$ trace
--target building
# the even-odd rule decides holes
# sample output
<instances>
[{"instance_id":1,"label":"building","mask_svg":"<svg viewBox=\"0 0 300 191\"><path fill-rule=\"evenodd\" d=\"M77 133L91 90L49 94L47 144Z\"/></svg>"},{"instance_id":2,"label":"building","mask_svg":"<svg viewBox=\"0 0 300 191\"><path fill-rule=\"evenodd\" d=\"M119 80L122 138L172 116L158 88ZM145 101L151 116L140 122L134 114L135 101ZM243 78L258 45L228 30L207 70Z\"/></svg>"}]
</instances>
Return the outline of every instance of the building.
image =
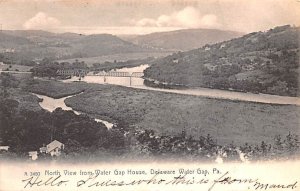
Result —
<instances>
[{"instance_id":1,"label":"building","mask_svg":"<svg viewBox=\"0 0 300 191\"><path fill-rule=\"evenodd\" d=\"M28 156L32 159L30 160L37 160L38 158L38 152L36 151L31 151L27 153L30 155Z\"/></svg>"},{"instance_id":2,"label":"building","mask_svg":"<svg viewBox=\"0 0 300 191\"><path fill-rule=\"evenodd\" d=\"M60 69L55 72L59 75L66 76L84 76L88 74L89 70L85 69Z\"/></svg>"},{"instance_id":3,"label":"building","mask_svg":"<svg viewBox=\"0 0 300 191\"><path fill-rule=\"evenodd\" d=\"M8 146L0 146L0 151L8 151L10 147Z\"/></svg>"},{"instance_id":4,"label":"building","mask_svg":"<svg viewBox=\"0 0 300 191\"><path fill-rule=\"evenodd\" d=\"M174 63L179 63L179 60L174 58L172 61Z\"/></svg>"},{"instance_id":5,"label":"building","mask_svg":"<svg viewBox=\"0 0 300 191\"><path fill-rule=\"evenodd\" d=\"M64 144L56 140L53 141L46 146L46 153L51 155L52 156L60 156L61 152L64 148ZM42 149L41 147L40 150Z\"/></svg>"},{"instance_id":6,"label":"building","mask_svg":"<svg viewBox=\"0 0 300 191\"><path fill-rule=\"evenodd\" d=\"M212 48L209 47L205 47L205 51L208 51Z\"/></svg>"},{"instance_id":7,"label":"building","mask_svg":"<svg viewBox=\"0 0 300 191\"><path fill-rule=\"evenodd\" d=\"M48 147L44 146L39 149L40 151L40 153L46 153L47 149L47 148Z\"/></svg>"}]
</instances>

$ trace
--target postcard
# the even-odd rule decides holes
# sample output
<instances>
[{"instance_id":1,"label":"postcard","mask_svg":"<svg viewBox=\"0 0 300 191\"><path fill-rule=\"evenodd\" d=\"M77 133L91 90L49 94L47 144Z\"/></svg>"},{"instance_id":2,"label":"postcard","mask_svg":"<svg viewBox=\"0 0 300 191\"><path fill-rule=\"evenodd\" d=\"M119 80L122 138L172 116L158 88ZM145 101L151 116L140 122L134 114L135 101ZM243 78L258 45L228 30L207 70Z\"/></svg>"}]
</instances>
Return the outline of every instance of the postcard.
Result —
<instances>
[{"instance_id":1,"label":"postcard","mask_svg":"<svg viewBox=\"0 0 300 191\"><path fill-rule=\"evenodd\" d=\"M87 191L111 190L172 191L259 191L300 190L300 93L299 89L300 21L300 0L112 0L0 0L0 177L0 191L64 191L68 190Z\"/></svg>"}]
</instances>

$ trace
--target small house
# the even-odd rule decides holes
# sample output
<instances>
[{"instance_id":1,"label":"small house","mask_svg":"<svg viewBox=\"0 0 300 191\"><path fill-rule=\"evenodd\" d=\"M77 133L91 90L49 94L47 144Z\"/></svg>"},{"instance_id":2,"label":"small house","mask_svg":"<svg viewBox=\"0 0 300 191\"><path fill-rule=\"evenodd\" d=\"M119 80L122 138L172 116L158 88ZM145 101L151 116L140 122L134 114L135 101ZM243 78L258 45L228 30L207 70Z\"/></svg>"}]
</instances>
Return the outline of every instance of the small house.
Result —
<instances>
[{"instance_id":1,"label":"small house","mask_svg":"<svg viewBox=\"0 0 300 191\"><path fill-rule=\"evenodd\" d=\"M0 151L8 151L10 147L8 146L0 146Z\"/></svg>"},{"instance_id":2,"label":"small house","mask_svg":"<svg viewBox=\"0 0 300 191\"><path fill-rule=\"evenodd\" d=\"M175 63L179 63L179 60L177 59L173 59L172 62Z\"/></svg>"},{"instance_id":3,"label":"small house","mask_svg":"<svg viewBox=\"0 0 300 191\"><path fill-rule=\"evenodd\" d=\"M47 152L47 148L48 147L44 146L40 148L39 147L40 153L46 153Z\"/></svg>"},{"instance_id":4,"label":"small house","mask_svg":"<svg viewBox=\"0 0 300 191\"><path fill-rule=\"evenodd\" d=\"M209 47L205 47L205 51L208 51L212 48Z\"/></svg>"},{"instance_id":5,"label":"small house","mask_svg":"<svg viewBox=\"0 0 300 191\"><path fill-rule=\"evenodd\" d=\"M30 160L37 160L38 158L38 152L36 151L31 151L27 153L30 155L28 156L32 159Z\"/></svg>"},{"instance_id":6,"label":"small house","mask_svg":"<svg viewBox=\"0 0 300 191\"><path fill-rule=\"evenodd\" d=\"M220 49L222 49L226 47L226 44L222 44L220 47Z\"/></svg>"},{"instance_id":7,"label":"small house","mask_svg":"<svg viewBox=\"0 0 300 191\"><path fill-rule=\"evenodd\" d=\"M60 156L61 152L64 148L64 144L56 140L53 141L46 146L46 153L50 154L52 156Z\"/></svg>"}]
</instances>

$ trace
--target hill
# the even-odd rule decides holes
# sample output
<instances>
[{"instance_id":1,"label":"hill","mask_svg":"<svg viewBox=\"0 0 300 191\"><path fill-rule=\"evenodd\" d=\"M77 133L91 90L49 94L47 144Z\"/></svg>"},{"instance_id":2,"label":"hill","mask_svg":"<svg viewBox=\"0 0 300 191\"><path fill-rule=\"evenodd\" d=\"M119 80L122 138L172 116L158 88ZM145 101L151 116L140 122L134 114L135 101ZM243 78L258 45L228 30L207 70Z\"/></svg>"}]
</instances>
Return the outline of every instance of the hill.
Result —
<instances>
[{"instance_id":1,"label":"hill","mask_svg":"<svg viewBox=\"0 0 300 191\"><path fill-rule=\"evenodd\" d=\"M50 37L56 36L56 34L54 33L49 32L41 30L3 30L3 33L8 34L15 36L17 36L25 38L33 36L37 36Z\"/></svg>"},{"instance_id":2,"label":"hill","mask_svg":"<svg viewBox=\"0 0 300 191\"><path fill-rule=\"evenodd\" d=\"M10 35L11 34L0 33L0 47L3 48L10 48L14 46L15 44L15 46L20 45L29 44L31 43L30 40L27 39L22 37Z\"/></svg>"},{"instance_id":3,"label":"hill","mask_svg":"<svg viewBox=\"0 0 300 191\"><path fill-rule=\"evenodd\" d=\"M138 45L146 47L157 48L161 48L171 50L189 50L201 47L205 45L219 42L237 37L242 36L242 33L230 31L226 31L213 29L182 29L184 30L179 30L167 32L163 32L153 33L145 35L129 36L124 36L123 39L124 39Z\"/></svg>"},{"instance_id":4,"label":"hill","mask_svg":"<svg viewBox=\"0 0 300 191\"><path fill-rule=\"evenodd\" d=\"M9 56L12 60L17 61L27 59L31 60L33 59L40 60L45 57L55 59L62 59L84 57L99 56L113 54L137 52L142 52L153 51L153 49L145 48L139 46L123 40L115 36L108 34L86 35L71 33L64 33L60 34L37 30L19 30L15 31L4 31L0 35L0 47L3 47L1 52L5 52L6 49L13 50L13 54L9 54Z\"/></svg>"},{"instance_id":5,"label":"hill","mask_svg":"<svg viewBox=\"0 0 300 191\"><path fill-rule=\"evenodd\" d=\"M145 71L145 77L149 79L171 84L179 84L183 86L196 87L203 87L241 91L249 92L274 94L287 96L298 96L299 58L299 40L300 28L287 25L274 28L264 32L256 32L245 35L239 38L211 45L207 45L201 48L185 52L180 52L161 59Z\"/></svg>"},{"instance_id":6,"label":"hill","mask_svg":"<svg viewBox=\"0 0 300 191\"><path fill-rule=\"evenodd\" d=\"M84 37L77 41L72 44L75 52L77 52L83 54L85 58L86 57L97 56L113 54L121 53L142 52L149 50L150 49L140 47L140 46L132 44L132 43L125 41L113 35L109 34L98 34L96 35L91 35Z\"/></svg>"}]
</instances>

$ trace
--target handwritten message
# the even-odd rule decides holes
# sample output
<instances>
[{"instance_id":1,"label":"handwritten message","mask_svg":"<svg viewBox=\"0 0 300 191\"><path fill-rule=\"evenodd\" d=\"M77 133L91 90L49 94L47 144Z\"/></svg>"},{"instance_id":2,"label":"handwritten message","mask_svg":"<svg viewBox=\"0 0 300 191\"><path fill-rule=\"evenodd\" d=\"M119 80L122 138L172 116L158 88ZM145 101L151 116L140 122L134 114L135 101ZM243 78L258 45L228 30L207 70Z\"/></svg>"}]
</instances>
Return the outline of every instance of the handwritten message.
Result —
<instances>
[{"instance_id":1,"label":"handwritten message","mask_svg":"<svg viewBox=\"0 0 300 191\"><path fill-rule=\"evenodd\" d=\"M218 168L188 168L166 169L156 169L152 168L144 170L145 169L128 169L117 168L115 169L84 169L74 170L66 169L60 170L46 169L42 171L25 171L22 180L23 189L30 190L35 188L44 189L51 187L54 188L64 188L82 190L86 190L94 188L116 188L124 188L149 187L157 185L165 187L181 187L192 188L201 185L203 189L210 191L217 190L231 190L234 188L238 187L244 190L298 190L298 181L296 178L292 179L287 183L275 182L265 182L259 178L255 177L250 177L248 178L236 176L229 171L224 171Z\"/></svg>"}]
</instances>

